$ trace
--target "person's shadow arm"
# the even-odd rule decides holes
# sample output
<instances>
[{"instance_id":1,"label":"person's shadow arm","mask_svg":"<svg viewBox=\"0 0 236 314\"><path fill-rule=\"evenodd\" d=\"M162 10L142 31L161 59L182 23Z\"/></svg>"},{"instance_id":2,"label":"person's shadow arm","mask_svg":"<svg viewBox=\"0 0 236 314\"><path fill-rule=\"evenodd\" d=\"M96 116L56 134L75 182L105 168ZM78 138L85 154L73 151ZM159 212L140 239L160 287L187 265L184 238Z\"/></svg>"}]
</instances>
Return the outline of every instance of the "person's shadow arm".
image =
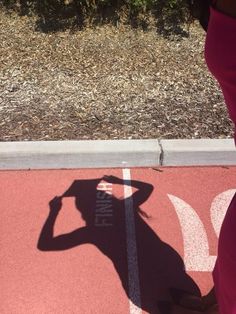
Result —
<instances>
[{"instance_id":1,"label":"person's shadow arm","mask_svg":"<svg viewBox=\"0 0 236 314\"><path fill-rule=\"evenodd\" d=\"M88 243L88 235L87 228L85 227L77 229L70 233L60 235L54 237L53 233L54 225L56 221L57 217L62 206L61 197L55 197L49 204L50 208L50 212L48 217L43 227L38 241L37 248L41 251L51 251L64 250L72 248L81 244Z\"/></svg>"},{"instance_id":2,"label":"person's shadow arm","mask_svg":"<svg viewBox=\"0 0 236 314\"><path fill-rule=\"evenodd\" d=\"M114 176L104 176L104 180L111 183L118 184L127 185L137 189L130 197L126 198L126 202L131 197L134 205L134 207L138 207L148 199L151 194L153 190L153 185L152 185L148 183L136 180L123 180Z\"/></svg>"}]
</instances>

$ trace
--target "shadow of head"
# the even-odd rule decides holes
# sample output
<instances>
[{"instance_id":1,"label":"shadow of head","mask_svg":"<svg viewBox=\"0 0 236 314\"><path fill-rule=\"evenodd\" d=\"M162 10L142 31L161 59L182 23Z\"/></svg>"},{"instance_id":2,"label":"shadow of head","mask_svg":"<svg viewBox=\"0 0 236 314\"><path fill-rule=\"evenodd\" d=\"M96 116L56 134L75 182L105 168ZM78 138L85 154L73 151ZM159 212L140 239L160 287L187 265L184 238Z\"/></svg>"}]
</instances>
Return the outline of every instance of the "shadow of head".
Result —
<instances>
[{"instance_id":1,"label":"shadow of head","mask_svg":"<svg viewBox=\"0 0 236 314\"><path fill-rule=\"evenodd\" d=\"M81 214L82 218L83 218L87 225L89 225L94 222L95 208L96 200L98 196L104 198L102 199L106 199L108 196L107 192L98 190L98 185L102 180L103 179L99 178L97 179L79 180L75 180L69 188L62 196L63 197L75 197L75 204L77 209Z\"/></svg>"}]
</instances>

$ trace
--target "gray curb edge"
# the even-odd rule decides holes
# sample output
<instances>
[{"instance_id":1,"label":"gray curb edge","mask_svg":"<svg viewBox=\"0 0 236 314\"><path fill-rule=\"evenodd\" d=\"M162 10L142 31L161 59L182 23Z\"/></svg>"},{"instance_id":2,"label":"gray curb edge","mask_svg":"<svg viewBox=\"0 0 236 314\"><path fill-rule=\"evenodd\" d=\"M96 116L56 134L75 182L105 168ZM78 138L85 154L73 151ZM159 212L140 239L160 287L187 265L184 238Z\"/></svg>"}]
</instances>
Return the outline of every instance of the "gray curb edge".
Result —
<instances>
[{"instance_id":1,"label":"gray curb edge","mask_svg":"<svg viewBox=\"0 0 236 314\"><path fill-rule=\"evenodd\" d=\"M0 142L0 170L48 169L98 168L112 168L143 167L174 166L223 166L236 165L236 149L233 139L221 139L167 140L147 139L149 140L117 140L73 141L50 141L28 142Z\"/></svg>"}]
</instances>

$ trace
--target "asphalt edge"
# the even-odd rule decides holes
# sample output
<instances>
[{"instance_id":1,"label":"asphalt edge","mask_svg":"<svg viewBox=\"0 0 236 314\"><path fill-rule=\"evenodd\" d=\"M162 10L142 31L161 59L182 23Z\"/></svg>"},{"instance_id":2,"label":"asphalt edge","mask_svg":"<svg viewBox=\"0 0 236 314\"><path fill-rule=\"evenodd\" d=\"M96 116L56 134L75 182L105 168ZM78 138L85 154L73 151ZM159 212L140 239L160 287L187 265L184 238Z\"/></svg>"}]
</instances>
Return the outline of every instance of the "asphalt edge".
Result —
<instances>
[{"instance_id":1,"label":"asphalt edge","mask_svg":"<svg viewBox=\"0 0 236 314\"><path fill-rule=\"evenodd\" d=\"M186 139L182 140L174 139L169 140L153 139L145 140L122 140L68 141L6 142L0 142L0 170L50 169L98 168L121 168L144 167L175 166L236 166L236 149L233 139Z\"/></svg>"}]
</instances>

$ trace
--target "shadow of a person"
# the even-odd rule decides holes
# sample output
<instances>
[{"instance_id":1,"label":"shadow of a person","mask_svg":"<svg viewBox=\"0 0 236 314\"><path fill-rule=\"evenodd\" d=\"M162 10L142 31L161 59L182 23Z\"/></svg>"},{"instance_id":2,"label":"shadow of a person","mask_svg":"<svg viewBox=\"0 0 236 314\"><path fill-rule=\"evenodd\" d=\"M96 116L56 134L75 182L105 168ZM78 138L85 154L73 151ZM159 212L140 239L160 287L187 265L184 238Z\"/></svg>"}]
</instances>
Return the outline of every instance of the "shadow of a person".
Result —
<instances>
[{"instance_id":1,"label":"shadow of a person","mask_svg":"<svg viewBox=\"0 0 236 314\"><path fill-rule=\"evenodd\" d=\"M120 278L123 287L129 299L139 307L149 313L162 313L166 314L171 313L171 300L180 297L182 291L189 293L191 295L200 296L200 291L197 285L185 271L183 261L179 254L171 247L160 239L157 235L148 225L142 216L145 216L140 207L149 197L153 190L153 185L135 180L128 181L112 176L106 176L102 178L89 180L78 180L74 181L70 188L60 197L56 197L49 203L50 209L49 215L42 229L38 242L38 249L44 251L50 251L67 250L83 244L93 244L105 255L111 260ZM129 185L137 190L130 196L133 206L133 212L136 232L137 254L141 296L141 305L136 298L130 294L128 278L127 249L125 204L129 199L119 199L106 191L97 190L98 185L102 180L114 184ZM53 235L53 229L58 215L62 206L62 197L75 197L76 208L80 211L82 217L87 225L69 233L56 236Z\"/></svg>"}]
</instances>

